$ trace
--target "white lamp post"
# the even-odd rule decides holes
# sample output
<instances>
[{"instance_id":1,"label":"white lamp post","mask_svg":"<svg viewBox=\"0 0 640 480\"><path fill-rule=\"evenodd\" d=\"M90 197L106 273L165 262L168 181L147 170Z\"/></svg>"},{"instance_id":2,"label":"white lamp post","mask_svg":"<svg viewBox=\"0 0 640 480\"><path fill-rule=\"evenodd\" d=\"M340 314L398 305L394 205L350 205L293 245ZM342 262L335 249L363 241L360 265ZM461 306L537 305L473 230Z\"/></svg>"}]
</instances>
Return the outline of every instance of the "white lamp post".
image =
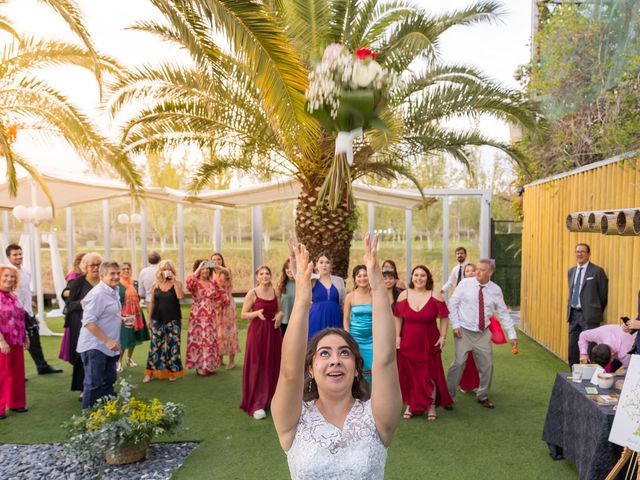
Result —
<instances>
[{"instance_id":1,"label":"white lamp post","mask_svg":"<svg viewBox=\"0 0 640 480\"><path fill-rule=\"evenodd\" d=\"M22 205L18 205L14 207L12 213L16 219L27 223L30 238L29 247L32 260L32 271L34 275L35 281L37 304L37 316L41 335L55 335L48 327L45 321L44 302L44 298L42 286L42 277L40 255L40 239L38 229L38 225L43 221L49 221L53 219L53 211L51 206L44 207L36 204L35 197L35 186L32 185L32 197L33 205L29 207Z\"/></svg>"},{"instance_id":2,"label":"white lamp post","mask_svg":"<svg viewBox=\"0 0 640 480\"><path fill-rule=\"evenodd\" d=\"M132 257L131 261L132 267L132 274L133 278L136 278L137 270L136 238L135 233L135 226L142 223L142 217L139 213L134 213L130 215L123 213L117 216L117 221L122 225L126 225L128 230L131 226L131 234L130 236L132 252ZM129 234L127 236L129 239Z\"/></svg>"}]
</instances>

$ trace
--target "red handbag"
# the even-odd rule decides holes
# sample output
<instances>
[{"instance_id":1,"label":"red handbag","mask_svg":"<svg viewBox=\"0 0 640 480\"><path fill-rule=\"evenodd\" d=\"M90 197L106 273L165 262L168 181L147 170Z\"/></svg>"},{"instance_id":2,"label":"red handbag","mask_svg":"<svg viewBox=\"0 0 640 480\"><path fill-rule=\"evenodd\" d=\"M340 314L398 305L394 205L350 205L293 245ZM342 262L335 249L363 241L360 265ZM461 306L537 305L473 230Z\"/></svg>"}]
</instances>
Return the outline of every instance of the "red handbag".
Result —
<instances>
[{"instance_id":1,"label":"red handbag","mask_svg":"<svg viewBox=\"0 0 640 480\"><path fill-rule=\"evenodd\" d=\"M492 342L495 344L506 344L507 342L505 335L503 331L500 323L495 316L490 316L490 323L488 327L492 334Z\"/></svg>"}]
</instances>

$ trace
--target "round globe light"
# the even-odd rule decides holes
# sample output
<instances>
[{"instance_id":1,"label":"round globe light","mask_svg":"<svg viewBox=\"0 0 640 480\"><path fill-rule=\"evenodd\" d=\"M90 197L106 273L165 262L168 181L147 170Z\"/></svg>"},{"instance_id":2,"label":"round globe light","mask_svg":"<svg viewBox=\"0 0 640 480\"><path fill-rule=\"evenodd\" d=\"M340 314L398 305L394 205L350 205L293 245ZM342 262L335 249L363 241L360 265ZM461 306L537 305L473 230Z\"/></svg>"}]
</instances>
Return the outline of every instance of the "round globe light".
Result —
<instances>
[{"instance_id":1,"label":"round globe light","mask_svg":"<svg viewBox=\"0 0 640 480\"><path fill-rule=\"evenodd\" d=\"M141 215L137 213L133 213L131 216L131 223L136 224L140 224L142 220L142 219Z\"/></svg>"},{"instance_id":2,"label":"round globe light","mask_svg":"<svg viewBox=\"0 0 640 480\"><path fill-rule=\"evenodd\" d=\"M129 224L130 220L129 215L125 213L124 213L117 215L117 221L121 224Z\"/></svg>"},{"instance_id":3,"label":"round globe light","mask_svg":"<svg viewBox=\"0 0 640 480\"><path fill-rule=\"evenodd\" d=\"M34 219L38 222L42 221L47 219L48 215L47 209L45 207L41 206L35 206L33 211Z\"/></svg>"},{"instance_id":4,"label":"round globe light","mask_svg":"<svg viewBox=\"0 0 640 480\"><path fill-rule=\"evenodd\" d=\"M32 221L33 221L37 220L37 216L38 208L42 208L40 207L36 206L32 206L27 208L27 220Z\"/></svg>"},{"instance_id":5,"label":"round globe light","mask_svg":"<svg viewBox=\"0 0 640 480\"><path fill-rule=\"evenodd\" d=\"M12 209L12 213L15 218L19 220L24 220L26 219L28 214L27 207L23 205L17 205Z\"/></svg>"}]
</instances>

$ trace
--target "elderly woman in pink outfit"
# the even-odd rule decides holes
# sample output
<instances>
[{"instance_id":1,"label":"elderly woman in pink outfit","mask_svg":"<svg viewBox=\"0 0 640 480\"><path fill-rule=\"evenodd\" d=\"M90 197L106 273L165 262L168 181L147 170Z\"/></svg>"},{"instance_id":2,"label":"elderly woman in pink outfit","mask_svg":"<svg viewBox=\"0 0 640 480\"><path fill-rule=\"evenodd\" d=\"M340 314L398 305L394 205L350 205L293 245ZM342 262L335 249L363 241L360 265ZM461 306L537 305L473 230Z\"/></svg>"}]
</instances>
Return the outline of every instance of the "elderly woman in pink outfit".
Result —
<instances>
[{"instance_id":1,"label":"elderly woman in pink outfit","mask_svg":"<svg viewBox=\"0 0 640 480\"><path fill-rule=\"evenodd\" d=\"M18 272L14 267L0 266L0 420L6 419L6 409L21 413L27 411L26 400L24 358L24 349L28 349L29 341L25 331L24 310L20 302L13 293L18 284Z\"/></svg>"}]
</instances>

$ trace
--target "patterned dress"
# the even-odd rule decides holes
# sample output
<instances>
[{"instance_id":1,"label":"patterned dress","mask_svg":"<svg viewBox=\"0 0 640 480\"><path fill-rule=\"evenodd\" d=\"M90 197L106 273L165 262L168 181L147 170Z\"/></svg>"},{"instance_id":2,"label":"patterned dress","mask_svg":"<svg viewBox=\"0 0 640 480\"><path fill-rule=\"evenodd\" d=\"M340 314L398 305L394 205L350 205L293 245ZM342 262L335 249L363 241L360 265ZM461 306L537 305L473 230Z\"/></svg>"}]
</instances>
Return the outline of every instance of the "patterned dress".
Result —
<instances>
[{"instance_id":1,"label":"patterned dress","mask_svg":"<svg viewBox=\"0 0 640 480\"><path fill-rule=\"evenodd\" d=\"M387 451L378 434L372 413L370 401L355 400L341 430L328 422L317 408L314 401L303 403L301 414L292 446L286 453L292 480L322 479L349 480L383 480L387 455Z\"/></svg>"},{"instance_id":2,"label":"patterned dress","mask_svg":"<svg viewBox=\"0 0 640 480\"><path fill-rule=\"evenodd\" d=\"M119 295L122 308L121 314L124 316L134 315L136 318L134 328L126 327L123 322L121 326L120 337L120 344L123 349L130 349L150 339L150 335L144 317L144 315L139 305L140 299L137 293L137 281L127 282L122 278L119 287Z\"/></svg>"},{"instance_id":3,"label":"patterned dress","mask_svg":"<svg viewBox=\"0 0 640 480\"><path fill-rule=\"evenodd\" d=\"M215 371L220 365L220 356L216 336L216 328L223 309L229 302L227 291L221 287L214 279L205 287L194 275L190 275L186 280L186 285L193 298L193 303L190 311L187 342L186 359L185 365L186 369L195 368L209 373Z\"/></svg>"},{"instance_id":4,"label":"patterned dress","mask_svg":"<svg viewBox=\"0 0 640 480\"><path fill-rule=\"evenodd\" d=\"M5 415L5 408L16 409L25 408L26 402L24 351L24 343L26 339L25 324L25 312L20 302L14 294L0 289L0 331L5 341L9 345L10 351L6 354L0 352L0 415Z\"/></svg>"},{"instance_id":5,"label":"patterned dress","mask_svg":"<svg viewBox=\"0 0 640 480\"><path fill-rule=\"evenodd\" d=\"M220 306L222 312L217 327L217 332L218 352L220 356L225 355L235 355L240 352L237 325L236 308L232 293L232 288L231 281L223 274L218 277L218 284L226 290L227 300L225 304Z\"/></svg>"},{"instance_id":6,"label":"patterned dress","mask_svg":"<svg viewBox=\"0 0 640 480\"><path fill-rule=\"evenodd\" d=\"M175 379L184 375L180 351L181 317L180 304L173 286L167 291L157 288L152 292L154 301L153 310L151 314L152 334L145 375L161 378Z\"/></svg>"}]
</instances>

